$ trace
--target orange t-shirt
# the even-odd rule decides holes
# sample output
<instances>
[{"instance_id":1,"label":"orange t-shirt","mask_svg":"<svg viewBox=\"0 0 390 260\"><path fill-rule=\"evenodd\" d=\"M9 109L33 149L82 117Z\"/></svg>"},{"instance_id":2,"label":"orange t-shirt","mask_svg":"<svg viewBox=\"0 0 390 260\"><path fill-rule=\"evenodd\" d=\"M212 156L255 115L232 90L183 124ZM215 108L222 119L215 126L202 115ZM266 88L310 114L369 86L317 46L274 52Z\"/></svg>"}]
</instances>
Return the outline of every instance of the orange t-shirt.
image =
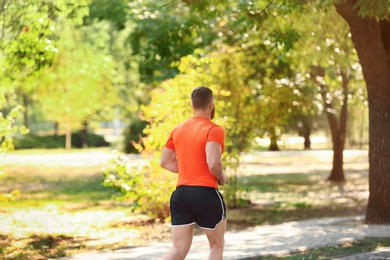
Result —
<instances>
[{"instance_id":1,"label":"orange t-shirt","mask_svg":"<svg viewBox=\"0 0 390 260\"><path fill-rule=\"evenodd\" d=\"M204 186L216 188L218 187L217 178L209 171L206 159L206 142L215 142L220 144L223 153L224 149L224 145L225 133L222 127L215 124L207 118L201 117L194 117L187 120L173 129L165 145L167 148L175 151L178 162L178 180L176 186L184 185L191 186Z\"/></svg>"}]
</instances>

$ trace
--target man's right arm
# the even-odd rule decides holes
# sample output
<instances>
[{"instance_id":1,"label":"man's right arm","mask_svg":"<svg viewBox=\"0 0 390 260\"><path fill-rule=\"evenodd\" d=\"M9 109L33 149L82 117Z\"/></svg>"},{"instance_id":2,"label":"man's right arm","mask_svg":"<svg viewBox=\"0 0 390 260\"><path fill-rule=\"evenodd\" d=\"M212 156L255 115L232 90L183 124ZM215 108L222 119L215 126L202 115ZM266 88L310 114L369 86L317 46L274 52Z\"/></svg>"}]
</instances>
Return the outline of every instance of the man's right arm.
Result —
<instances>
[{"instance_id":1,"label":"man's right arm","mask_svg":"<svg viewBox=\"0 0 390 260\"><path fill-rule=\"evenodd\" d=\"M209 170L218 180L218 185L223 185L227 183L227 179L228 179L227 175L223 172L222 159L221 160L222 149L220 145L216 142L207 142L206 147L206 158Z\"/></svg>"},{"instance_id":2,"label":"man's right arm","mask_svg":"<svg viewBox=\"0 0 390 260\"><path fill-rule=\"evenodd\" d=\"M161 158L160 165L161 167L174 173L178 173L178 164L175 151L168 148L164 147Z\"/></svg>"}]
</instances>

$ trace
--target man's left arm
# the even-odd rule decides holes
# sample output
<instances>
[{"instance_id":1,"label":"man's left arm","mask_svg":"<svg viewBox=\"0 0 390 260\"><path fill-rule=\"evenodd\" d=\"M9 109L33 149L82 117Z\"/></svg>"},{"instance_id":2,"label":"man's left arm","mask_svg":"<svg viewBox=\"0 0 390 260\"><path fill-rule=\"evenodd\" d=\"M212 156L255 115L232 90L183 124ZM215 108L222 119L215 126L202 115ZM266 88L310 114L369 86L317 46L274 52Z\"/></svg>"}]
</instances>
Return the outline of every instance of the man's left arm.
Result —
<instances>
[{"instance_id":1,"label":"man's left arm","mask_svg":"<svg viewBox=\"0 0 390 260\"><path fill-rule=\"evenodd\" d=\"M175 151L170 149L166 147L164 147L161 158L160 165L161 167L174 173L178 173L178 164Z\"/></svg>"},{"instance_id":2,"label":"man's left arm","mask_svg":"<svg viewBox=\"0 0 390 260\"><path fill-rule=\"evenodd\" d=\"M218 180L218 185L222 185L226 184L228 180L228 176L224 173L223 168L221 157L222 150L221 145L215 142L207 142L206 147L206 160L210 171Z\"/></svg>"}]
</instances>

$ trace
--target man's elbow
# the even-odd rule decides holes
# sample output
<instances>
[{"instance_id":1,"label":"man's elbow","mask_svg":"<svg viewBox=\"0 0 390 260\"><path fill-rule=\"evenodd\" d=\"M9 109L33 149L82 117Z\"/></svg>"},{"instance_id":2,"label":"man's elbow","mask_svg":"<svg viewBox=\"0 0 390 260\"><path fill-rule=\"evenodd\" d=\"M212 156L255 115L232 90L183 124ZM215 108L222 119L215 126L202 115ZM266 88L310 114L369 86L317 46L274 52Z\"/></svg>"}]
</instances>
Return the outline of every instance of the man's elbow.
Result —
<instances>
[{"instance_id":1,"label":"man's elbow","mask_svg":"<svg viewBox=\"0 0 390 260\"><path fill-rule=\"evenodd\" d=\"M160 167L161 167L165 169L167 168L167 162L165 161L160 161Z\"/></svg>"}]
</instances>

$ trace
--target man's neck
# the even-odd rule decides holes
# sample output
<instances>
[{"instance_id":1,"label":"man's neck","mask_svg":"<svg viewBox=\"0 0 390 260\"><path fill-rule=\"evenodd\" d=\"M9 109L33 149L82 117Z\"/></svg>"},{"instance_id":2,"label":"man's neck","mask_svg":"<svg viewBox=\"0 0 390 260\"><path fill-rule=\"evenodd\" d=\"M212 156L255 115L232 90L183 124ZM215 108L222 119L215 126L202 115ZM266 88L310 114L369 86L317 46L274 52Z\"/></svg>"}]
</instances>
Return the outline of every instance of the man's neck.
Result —
<instances>
[{"instance_id":1,"label":"man's neck","mask_svg":"<svg viewBox=\"0 0 390 260\"><path fill-rule=\"evenodd\" d=\"M211 117L209 113L205 111L196 111L195 116L196 117L201 117L206 118L210 120L211 120Z\"/></svg>"}]
</instances>

